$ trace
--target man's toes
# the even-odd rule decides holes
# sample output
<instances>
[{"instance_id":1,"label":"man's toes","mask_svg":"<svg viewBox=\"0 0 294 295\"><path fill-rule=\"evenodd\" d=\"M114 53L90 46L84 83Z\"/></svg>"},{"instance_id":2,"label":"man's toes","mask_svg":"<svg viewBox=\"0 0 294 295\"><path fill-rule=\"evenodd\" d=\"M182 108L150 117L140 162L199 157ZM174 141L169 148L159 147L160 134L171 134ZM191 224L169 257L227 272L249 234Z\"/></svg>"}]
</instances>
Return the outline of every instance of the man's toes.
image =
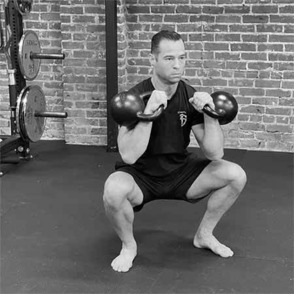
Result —
<instances>
[{"instance_id":1,"label":"man's toes","mask_svg":"<svg viewBox=\"0 0 294 295\"><path fill-rule=\"evenodd\" d=\"M229 248L224 245L220 245L220 246L216 248L214 252L222 257L226 258L231 257L234 255L233 251Z\"/></svg>"},{"instance_id":2,"label":"man's toes","mask_svg":"<svg viewBox=\"0 0 294 295\"><path fill-rule=\"evenodd\" d=\"M120 255L116 258L115 258L111 264L111 265L113 269L114 270L118 272L125 272L129 271L129 270L132 266L132 260Z\"/></svg>"}]
</instances>

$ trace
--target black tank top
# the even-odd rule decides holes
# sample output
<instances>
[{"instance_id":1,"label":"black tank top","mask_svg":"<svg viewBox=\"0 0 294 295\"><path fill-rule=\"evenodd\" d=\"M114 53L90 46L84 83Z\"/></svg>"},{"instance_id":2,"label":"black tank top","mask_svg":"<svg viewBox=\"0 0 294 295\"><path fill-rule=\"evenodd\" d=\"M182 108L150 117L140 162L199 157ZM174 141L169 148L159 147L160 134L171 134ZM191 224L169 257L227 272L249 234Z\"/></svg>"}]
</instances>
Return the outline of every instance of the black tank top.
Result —
<instances>
[{"instance_id":1,"label":"black tank top","mask_svg":"<svg viewBox=\"0 0 294 295\"><path fill-rule=\"evenodd\" d=\"M204 122L203 114L197 112L189 102L189 98L191 98L196 90L191 86L181 80L178 85L176 92L168 102L167 108L166 108L161 116L153 122L152 129L148 146L144 154L139 158L135 164L130 165L148 175L159 176L165 176L171 173L185 165L188 155L187 148L190 142L190 138L191 128L193 125L200 124ZM141 82L132 88L129 92L140 94L149 91L155 90L151 81L151 77ZM126 164L122 164L124 167Z\"/></svg>"}]
</instances>

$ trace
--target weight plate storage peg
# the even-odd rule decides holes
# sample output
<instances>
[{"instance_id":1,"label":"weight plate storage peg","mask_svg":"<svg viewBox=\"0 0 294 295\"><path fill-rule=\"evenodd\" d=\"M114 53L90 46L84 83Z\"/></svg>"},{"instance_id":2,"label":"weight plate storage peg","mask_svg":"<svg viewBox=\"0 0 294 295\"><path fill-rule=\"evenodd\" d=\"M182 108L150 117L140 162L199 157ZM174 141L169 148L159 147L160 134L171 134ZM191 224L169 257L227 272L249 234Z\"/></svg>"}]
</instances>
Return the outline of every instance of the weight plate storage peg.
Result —
<instances>
[{"instance_id":1,"label":"weight plate storage peg","mask_svg":"<svg viewBox=\"0 0 294 295\"><path fill-rule=\"evenodd\" d=\"M42 90L39 86L35 85L31 85L24 88L18 96L16 114L17 127L20 134L24 140L29 140L32 142L36 142L41 139L45 128L45 117L36 116L37 113L46 113L46 103L45 96Z\"/></svg>"},{"instance_id":2,"label":"weight plate storage peg","mask_svg":"<svg viewBox=\"0 0 294 295\"><path fill-rule=\"evenodd\" d=\"M19 43L18 58L18 60L21 72L25 79L30 80L34 80L37 76L39 72L41 60L39 59L31 58L32 55L37 53L37 54L41 52L41 48L38 36L34 31L30 30L28 30L23 34Z\"/></svg>"},{"instance_id":3,"label":"weight plate storage peg","mask_svg":"<svg viewBox=\"0 0 294 295\"><path fill-rule=\"evenodd\" d=\"M33 4L33 0L13 0L15 8L16 8L21 15L25 16L27 15L31 12Z\"/></svg>"}]
</instances>

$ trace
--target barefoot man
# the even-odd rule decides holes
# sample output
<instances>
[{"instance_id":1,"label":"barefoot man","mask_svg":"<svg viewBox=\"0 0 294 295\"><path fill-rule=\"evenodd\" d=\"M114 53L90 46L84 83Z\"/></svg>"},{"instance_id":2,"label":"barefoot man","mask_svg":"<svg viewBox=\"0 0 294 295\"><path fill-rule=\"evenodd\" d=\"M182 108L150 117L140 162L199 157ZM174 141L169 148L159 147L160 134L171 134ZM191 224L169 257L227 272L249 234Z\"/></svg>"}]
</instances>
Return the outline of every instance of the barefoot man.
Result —
<instances>
[{"instance_id":1,"label":"barefoot man","mask_svg":"<svg viewBox=\"0 0 294 295\"><path fill-rule=\"evenodd\" d=\"M191 203L195 203L208 196L207 209L193 239L193 245L198 248L207 248L222 257L233 257L233 251L228 247L220 242L213 234L214 229L226 211L232 206L245 186L246 180L246 175L244 171L239 165L222 159L224 152L224 143L222 130L217 119L211 118L202 112L203 106L207 104L214 108L214 104L210 95L205 92L198 92L181 79L184 72L186 57L184 42L180 35L173 31L162 30L152 37L151 46L150 62L153 70L152 76L133 87L130 92L140 94L149 91L153 91L146 104L144 113L150 114L157 110L159 106L163 104L165 109L163 113L155 122L139 122L131 126L120 126L118 137L118 146L122 161L115 164L115 171L106 180L103 197L106 214L122 243L122 247L118 256L112 261L111 265L114 270L120 272L127 272L132 267L133 261L137 254L137 245L133 232L134 213L140 211L146 203L158 199L166 199L183 200ZM201 158L194 153L190 153L186 150L189 144L192 131L205 157Z\"/></svg>"}]
</instances>

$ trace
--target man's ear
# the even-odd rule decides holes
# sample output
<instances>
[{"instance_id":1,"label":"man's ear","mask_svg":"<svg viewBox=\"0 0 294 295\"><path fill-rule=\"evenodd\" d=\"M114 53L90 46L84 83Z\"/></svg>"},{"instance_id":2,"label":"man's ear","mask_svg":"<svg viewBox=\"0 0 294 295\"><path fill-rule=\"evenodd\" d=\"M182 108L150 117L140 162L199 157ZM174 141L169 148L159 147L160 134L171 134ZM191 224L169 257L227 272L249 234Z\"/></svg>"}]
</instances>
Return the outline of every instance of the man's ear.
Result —
<instances>
[{"instance_id":1,"label":"man's ear","mask_svg":"<svg viewBox=\"0 0 294 295\"><path fill-rule=\"evenodd\" d=\"M156 61L156 58L154 54L150 54L149 57L149 59L151 66L154 66Z\"/></svg>"}]
</instances>

